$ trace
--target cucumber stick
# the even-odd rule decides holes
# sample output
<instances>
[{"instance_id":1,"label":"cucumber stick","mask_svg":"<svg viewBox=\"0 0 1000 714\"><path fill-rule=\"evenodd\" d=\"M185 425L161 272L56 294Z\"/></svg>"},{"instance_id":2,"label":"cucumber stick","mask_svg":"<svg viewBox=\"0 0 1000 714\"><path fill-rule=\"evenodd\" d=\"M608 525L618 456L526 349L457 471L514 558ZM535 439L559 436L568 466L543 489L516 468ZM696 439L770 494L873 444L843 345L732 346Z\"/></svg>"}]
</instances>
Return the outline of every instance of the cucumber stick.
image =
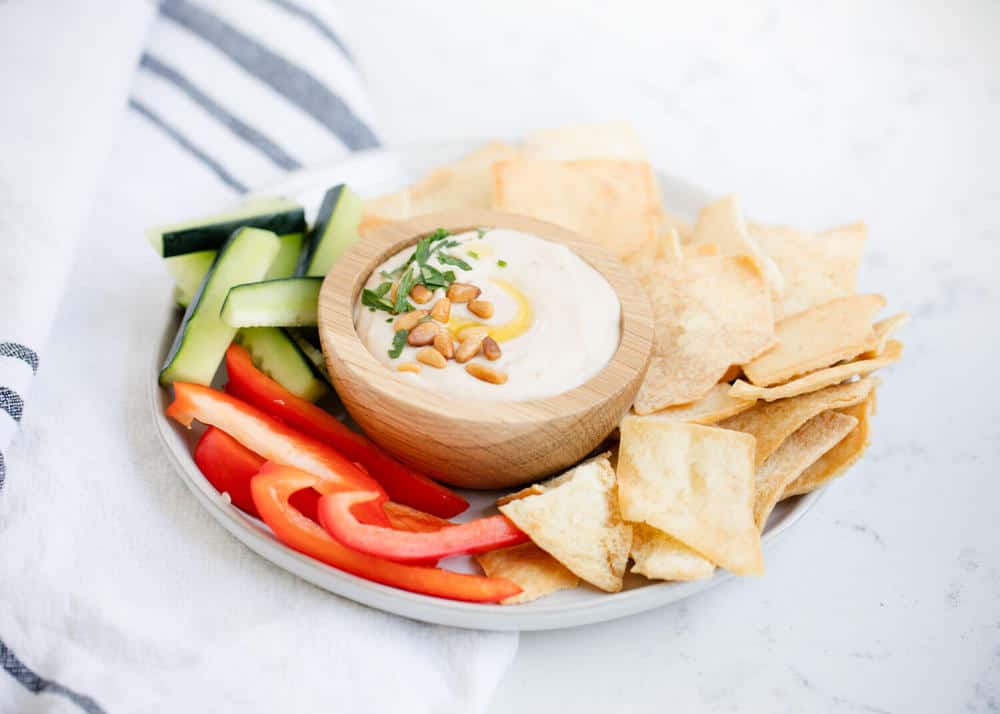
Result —
<instances>
[{"instance_id":1,"label":"cucumber stick","mask_svg":"<svg viewBox=\"0 0 1000 714\"><path fill-rule=\"evenodd\" d=\"M255 365L259 369L297 396L314 402L327 393L329 388L326 383L314 369L311 363L290 337L281 328L265 327L242 328L235 339L248 350Z\"/></svg>"},{"instance_id":2,"label":"cucumber stick","mask_svg":"<svg viewBox=\"0 0 1000 714\"><path fill-rule=\"evenodd\" d=\"M328 371L322 351L316 345L318 341L318 335L315 328L288 328L283 331L294 341L296 345L311 363L316 371L320 374L327 383L332 385L332 381ZM311 335L312 340L306 335Z\"/></svg>"},{"instance_id":3,"label":"cucumber stick","mask_svg":"<svg viewBox=\"0 0 1000 714\"><path fill-rule=\"evenodd\" d=\"M345 185L338 185L327 190L322 202L306 248L303 252L297 271L297 275L310 276L323 276L343 253L358 240L363 207L362 199Z\"/></svg>"},{"instance_id":4,"label":"cucumber stick","mask_svg":"<svg viewBox=\"0 0 1000 714\"><path fill-rule=\"evenodd\" d=\"M319 277L301 277L270 280L234 286L229 292L221 309L221 318L232 327L281 326L315 326L317 322L317 312L319 293L323 280Z\"/></svg>"},{"instance_id":5,"label":"cucumber stick","mask_svg":"<svg viewBox=\"0 0 1000 714\"><path fill-rule=\"evenodd\" d=\"M210 268L218 251L212 250L185 254L163 259L168 271L173 278L177 289L177 301L180 306L185 308L189 305L209 268ZM278 237L281 241L281 248L271 267L265 275L265 279L292 277L304 242L304 233L294 233Z\"/></svg>"},{"instance_id":6,"label":"cucumber stick","mask_svg":"<svg viewBox=\"0 0 1000 714\"><path fill-rule=\"evenodd\" d=\"M237 228L244 227L260 228L281 235L304 232L306 227L305 217L303 208L290 200L282 198L271 198L252 202L229 212L203 217L169 225L152 228L147 231L147 238L162 257L169 257L209 250L217 250Z\"/></svg>"},{"instance_id":7,"label":"cucumber stick","mask_svg":"<svg viewBox=\"0 0 1000 714\"><path fill-rule=\"evenodd\" d=\"M229 291L234 285L261 280L275 259L281 247L280 241L274 233L254 228L242 228L234 232L222 247L186 312L160 375L160 383L164 385L179 381L191 382L206 385L210 384L237 330L222 321L219 313Z\"/></svg>"}]
</instances>

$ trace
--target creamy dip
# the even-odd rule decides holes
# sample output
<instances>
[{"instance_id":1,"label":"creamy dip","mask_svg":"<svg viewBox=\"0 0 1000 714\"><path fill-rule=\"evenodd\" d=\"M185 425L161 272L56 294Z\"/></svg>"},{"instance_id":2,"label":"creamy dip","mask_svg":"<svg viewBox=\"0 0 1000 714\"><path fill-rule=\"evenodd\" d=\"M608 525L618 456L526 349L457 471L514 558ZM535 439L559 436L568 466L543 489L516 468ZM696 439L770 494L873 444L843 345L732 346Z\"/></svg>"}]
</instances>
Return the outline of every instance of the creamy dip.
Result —
<instances>
[{"instance_id":1,"label":"creamy dip","mask_svg":"<svg viewBox=\"0 0 1000 714\"><path fill-rule=\"evenodd\" d=\"M443 369L419 362L416 355L425 347L402 346L402 336L396 339L396 356L390 356L396 336L394 323L398 315L386 310L386 303L393 305L386 283L399 280L399 271L416 251L412 246L389 258L373 272L362 295L355 307L355 325L362 342L378 360L418 385L452 396L481 400L507 401L526 400L556 395L583 384L601 370L613 356L620 341L620 304L608 281L566 246L515 230L482 228L437 239L425 263L443 274L452 271L456 282L474 285L482 291L476 299L492 304L493 315L485 319L470 311L468 303L452 303L448 324L439 326L449 331L457 347L466 329L483 325L499 346L502 356L491 362L481 353L464 365L449 359ZM466 365L476 363L507 378L501 385L481 380L466 372ZM423 305L410 298L412 308L430 310L447 292L440 286ZM381 287L381 302L375 298Z\"/></svg>"}]
</instances>

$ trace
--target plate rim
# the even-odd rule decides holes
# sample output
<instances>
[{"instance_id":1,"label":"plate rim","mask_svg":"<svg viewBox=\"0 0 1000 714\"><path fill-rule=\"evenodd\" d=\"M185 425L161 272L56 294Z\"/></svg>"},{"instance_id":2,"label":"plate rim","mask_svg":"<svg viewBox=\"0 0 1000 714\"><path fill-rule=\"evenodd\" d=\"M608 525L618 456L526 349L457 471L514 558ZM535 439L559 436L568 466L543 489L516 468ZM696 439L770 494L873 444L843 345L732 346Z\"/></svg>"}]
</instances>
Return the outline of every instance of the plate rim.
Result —
<instances>
[{"instance_id":1,"label":"plate rim","mask_svg":"<svg viewBox=\"0 0 1000 714\"><path fill-rule=\"evenodd\" d=\"M165 311L160 339L152 345L147 396L159 439L181 480L213 518L233 536L256 554L280 568L320 588L363 605L422 622L486 631L533 631L563 629L612 620L669 605L730 580L734 574L719 568L712 577L689 582L655 582L616 593L594 593L600 597L584 602L546 606L544 600L512 606L458 602L410 592L366 580L315 560L280 543L263 524L237 509L226 496L216 491L198 469L182 434L184 428L165 417L164 406L170 395L159 385L158 374L163 357L173 338L171 327L176 323L176 311L171 301ZM367 160L445 145L444 141L384 147L355 153L342 160L290 173L280 181L250 193L256 196L265 191L282 192L281 186L335 170L351 160ZM762 547L769 548L812 508L825 492L824 487L799 499L778 523L762 535ZM706 191L687 181L657 172L659 178L692 194L709 195Z\"/></svg>"}]
</instances>

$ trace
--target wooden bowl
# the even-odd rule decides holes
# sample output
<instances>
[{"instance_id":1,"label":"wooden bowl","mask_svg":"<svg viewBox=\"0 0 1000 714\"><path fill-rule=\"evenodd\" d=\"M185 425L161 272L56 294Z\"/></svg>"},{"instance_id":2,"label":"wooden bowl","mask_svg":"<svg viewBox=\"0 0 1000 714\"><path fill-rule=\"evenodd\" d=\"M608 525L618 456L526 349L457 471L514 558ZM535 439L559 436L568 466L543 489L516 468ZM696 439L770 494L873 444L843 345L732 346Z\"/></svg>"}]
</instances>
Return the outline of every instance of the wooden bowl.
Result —
<instances>
[{"instance_id":1,"label":"wooden bowl","mask_svg":"<svg viewBox=\"0 0 1000 714\"><path fill-rule=\"evenodd\" d=\"M603 249L559 226L525 217L489 211L463 210L426 215L372 229L340 258L324 279L318 309L319 332L328 368L336 389L348 412L369 437L400 459L445 482L465 488L492 489L517 486L572 466L597 447L615 428L632 403L644 375L652 346L653 324L647 297L626 267ZM478 401L447 396L413 384L375 359L356 333L353 315L357 298L373 270L390 256L416 243L419 238L441 227L456 233L479 226L515 229L566 245L608 280L621 304L621 338L617 351L604 369L583 385L553 397L524 401Z\"/></svg>"}]
</instances>

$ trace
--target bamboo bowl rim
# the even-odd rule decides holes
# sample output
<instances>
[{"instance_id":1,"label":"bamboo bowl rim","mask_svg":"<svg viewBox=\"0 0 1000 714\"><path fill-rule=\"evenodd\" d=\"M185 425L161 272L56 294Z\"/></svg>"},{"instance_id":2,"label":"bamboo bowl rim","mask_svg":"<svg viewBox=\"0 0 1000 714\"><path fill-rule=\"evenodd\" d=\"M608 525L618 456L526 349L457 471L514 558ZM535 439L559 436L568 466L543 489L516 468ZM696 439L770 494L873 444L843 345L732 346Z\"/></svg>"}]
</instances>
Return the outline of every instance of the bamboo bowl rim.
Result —
<instances>
[{"instance_id":1,"label":"bamboo bowl rim","mask_svg":"<svg viewBox=\"0 0 1000 714\"><path fill-rule=\"evenodd\" d=\"M645 372L652 349L653 331L652 311L645 293L628 268L605 249L563 227L533 218L488 210L459 210L429 214L372 228L340 257L325 277L319 296L318 325L326 361L338 390L340 381L355 380L393 400L402 400L436 419L480 424L525 423L586 413L609 401L629 385L640 381ZM609 362L595 375L581 385L552 396L519 401L481 400L447 394L409 382L404 374L392 370L373 356L356 331L353 312L360 292L376 267L393 255L417 243L420 238L441 227L455 233L478 227L503 228L525 232L566 246L607 280L618 298L620 310L620 337L618 347Z\"/></svg>"}]
</instances>

